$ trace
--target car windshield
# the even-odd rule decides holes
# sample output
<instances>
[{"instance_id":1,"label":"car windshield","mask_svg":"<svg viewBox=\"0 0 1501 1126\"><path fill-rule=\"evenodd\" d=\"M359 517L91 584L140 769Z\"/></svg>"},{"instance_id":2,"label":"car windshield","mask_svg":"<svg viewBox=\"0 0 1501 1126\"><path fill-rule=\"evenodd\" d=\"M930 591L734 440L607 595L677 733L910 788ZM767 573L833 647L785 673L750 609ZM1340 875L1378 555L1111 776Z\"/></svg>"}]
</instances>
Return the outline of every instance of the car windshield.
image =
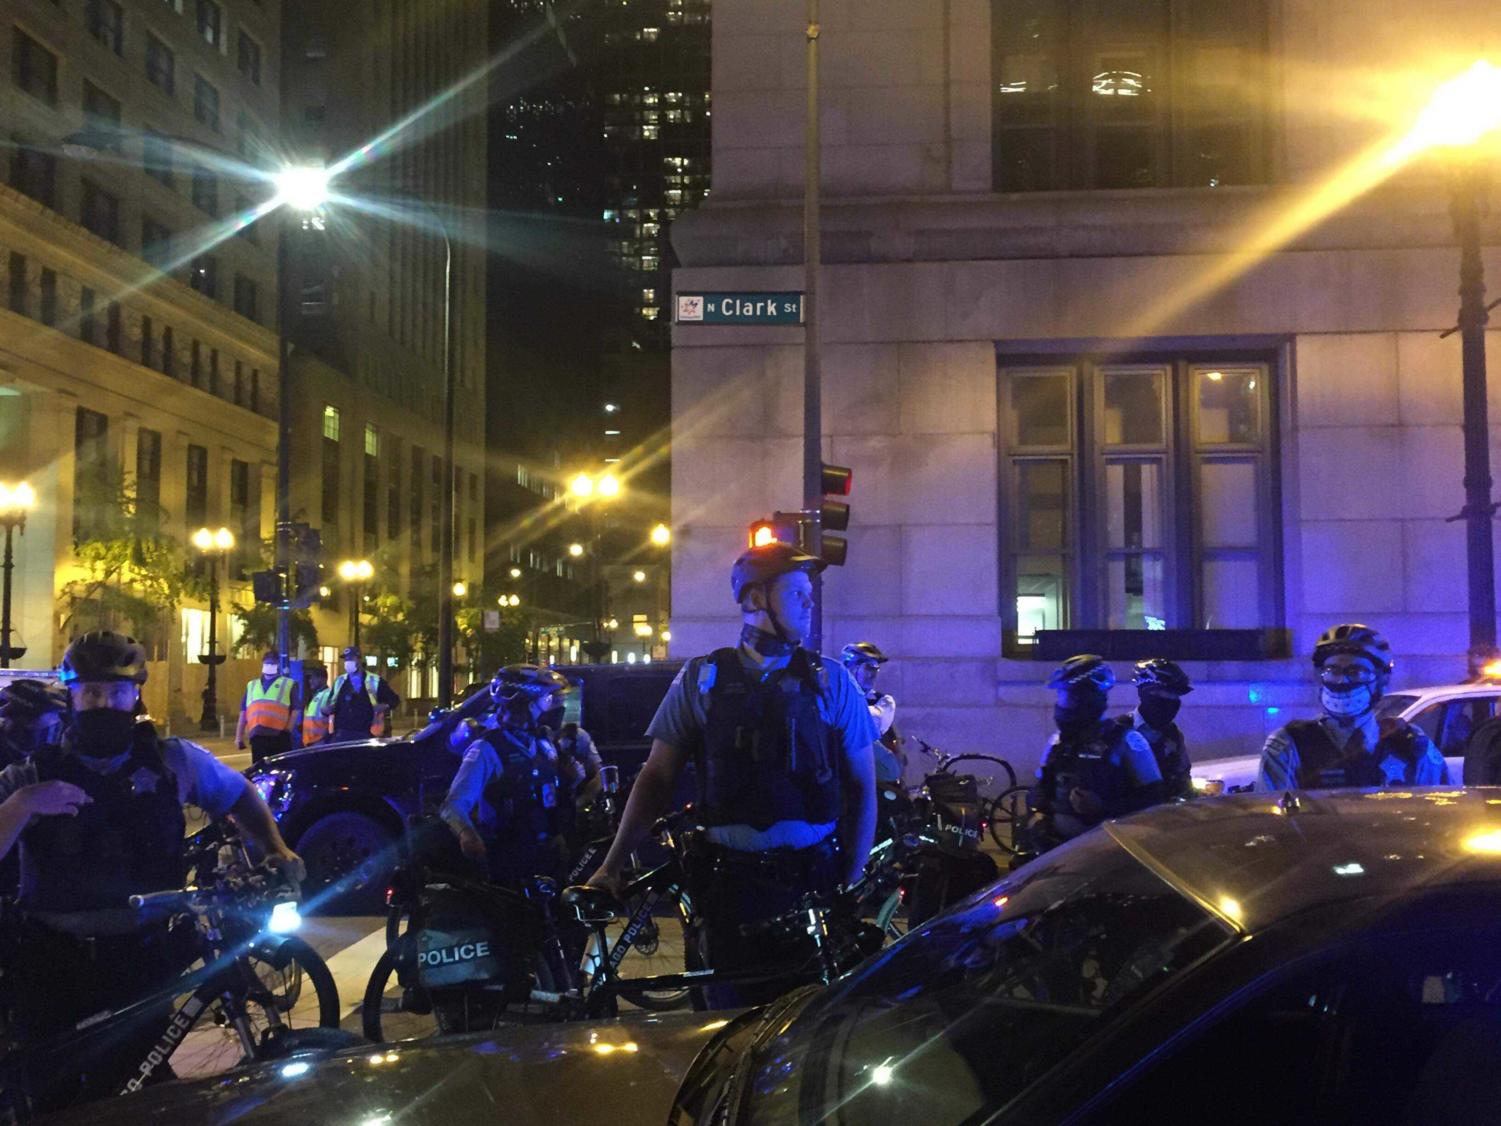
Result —
<instances>
[{"instance_id":1,"label":"car windshield","mask_svg":"<svg viewBox=\"0 0 1501 1126\"><path fill-rule=\"evenodd\" d=\"M750 1062L742 1121L758 1124L858 1123L862 1126L959 1123L1008 1103L1077 1046L1085 1035L1107 1024L1144 994L1230 938L1230 929L1151 873L1103 833L1093 833L1053 853L915 932L819 996L780 1033L759 1048Z\"/></svg>"},{"instance_id":2,"label":"car windshield","mask_svg":"<svg viewBox=\"0 0 1501 1126\"><path fill-rule=\"evenodd\" d=\"M1411 705L1417 701L1418 697L1410 694L1395 694L1385 696L1379 703L1376 709L1377 717L1398 716Z\"/></svg>"}]
</instances>

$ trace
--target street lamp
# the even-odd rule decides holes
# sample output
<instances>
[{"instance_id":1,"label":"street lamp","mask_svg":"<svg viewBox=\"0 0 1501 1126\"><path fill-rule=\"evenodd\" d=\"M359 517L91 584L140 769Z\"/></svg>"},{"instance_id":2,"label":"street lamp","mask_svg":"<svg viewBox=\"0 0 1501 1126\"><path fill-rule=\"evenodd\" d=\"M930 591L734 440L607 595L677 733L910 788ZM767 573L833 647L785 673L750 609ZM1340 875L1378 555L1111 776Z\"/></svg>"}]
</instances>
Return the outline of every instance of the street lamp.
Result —
<instances>
[{"instance_id":1,"label":"street lamp","mask_svg":"<svg viewBox=\"0 0 1501 1126\"><path fill-rule=\"evenodd\" d=\"M511 567L509 573L511 578L516 579L520 579L523 573L520 567Z\"/></svg>"},{"instance_id":2,"label":"street lamp","mask_svg":"<svg viewBox=\"0 0 1501 1126\"><path fill-rule=\"evenodd\" d=\"M468 592L467 584L462 581L457 581L452 584L452 592L455 598L464 598Z\"/></svg>"},{"instance_id":3,"label":"street lamp","mask_svg":"<svg viewBox=\"0 0 1501 1126\"><path fill-rule=\"evenodd\" d=\"M1501 130L1501 70L1483 60L1437 89L1399 150L1411 156L1431 149L1444 149L1451 155L1450 206L1456 240L1460 249L1458 330L1461 335L1465 505L1461 513L1467 525L1467 572L1469 623L1468 670L1473 677L1496 653L1497 630L1491 488L1485 333L1488 318L1481 241L1481 224L1489 171L1479 148L1480 142Z\"/></svg>"},{"instance_id":4,"label":"street lamp","mask_svg":"<svg viewBox=\"0 0 1501 1126\"><path fill-rule=\"evenodd\" d=\"M658 523L651 529L650 536L651 543L656 546L666 546L671 542L672 536L670 528L665 523Z\"/></svg>"},{"instance_id":5,"label":"street lamp","mask_svg":"<svg viewBox=\"0 0 1501 1126\"><path fill-rule=\"evenodd\" d=\"M360 645L361 605L363 586L373 575L373 565L367 560L342 560L338 567L338 573L341 579L352 587L352 645L356 647Z\"/></svg>"},{"instance_id":6,"label":"street lamp","mask_svg":"<svg viewBox=\"0 0 1501 1126\"><path fill-rule=\"evenodd\" d=\"M207 732L218 730L217 697L217 668L226 658L217 652L217 619L219 607L218 562L234 548L235 538L228 528L222 526L215 531L202 526L194 532L191 538L192 545L205 557L209 571L208 630L207 653L200 654L199 661L207 666L207 682L202 694L203 706L200 718L200 730Z\"/></svg>"},{"instance_id":7,"label":"street lamp","mask_svg":"<svg viewBox=\"0 0 1501 1126\"><path fill-rule=\"evenodd\" d=\"M585 550L583 544L575 542L568 545L568 552L571 557L577 558L582 556Z\"/></svg>"},{"instance_id":8,"label":"street lamp","mask_svg":"<svg viewBox=\"0 0 1501 1126\"><path fill-rule=\"evenodd\" d=\"M5 543L3 561L3 602L0 606L0 668L10 668L12 660L24 655L26 648L12 646L12 579L14 566L13 553L13 534L18 528L23 535L27 516L36 506L35 492L29 483L23 481L13 486L0 482L0 522L5 528Z\"/></svg>"}]
</instances>

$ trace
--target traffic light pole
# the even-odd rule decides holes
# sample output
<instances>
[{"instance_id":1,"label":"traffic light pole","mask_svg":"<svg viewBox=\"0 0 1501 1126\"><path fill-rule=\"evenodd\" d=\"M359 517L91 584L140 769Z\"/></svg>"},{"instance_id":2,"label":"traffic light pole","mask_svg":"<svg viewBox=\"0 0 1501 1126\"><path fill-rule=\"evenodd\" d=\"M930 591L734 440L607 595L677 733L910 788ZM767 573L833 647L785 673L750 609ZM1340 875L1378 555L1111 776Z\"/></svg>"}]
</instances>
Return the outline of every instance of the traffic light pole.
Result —
<instances>
[{"instance_id":1,"label":"traffic light pole","mask_svg":"<svg viewBox=\"0 0 1501 1126\"><path fill-rule=\"evenodd\" d=\"M803 479L804 507L813 517L807 521L805 551L816 556L821 555L821 529L817 516L822 505L821 380L818 304L818 284L821 259L820 217L821 189L821 155L819 78L819 0L806 0L807 86L804 205L803 225L805 268L803 307L804 325L804 434ZM823 629L821 576L814 574L813 580L813 609L810 633L804 644L815 653L821 650Z\"/></svg>"},{"instance_id":2,"label":"traffic light pole","mask_svg":"<svg viewBox=\"0 0 1501 1126\"><path fill-rule=\"evenodd\" d=\"M277 258L278 390L279 408L277 479L277 513L275 534L276 567L281 579L279 591L277 645L280 674L287 675L290 671L290 616L294 582L290 538L291 511L292 379L290 368L291 345L290 246L293 237L293 211L284 207L278 235Z\"/></svg>"}]
</instances>

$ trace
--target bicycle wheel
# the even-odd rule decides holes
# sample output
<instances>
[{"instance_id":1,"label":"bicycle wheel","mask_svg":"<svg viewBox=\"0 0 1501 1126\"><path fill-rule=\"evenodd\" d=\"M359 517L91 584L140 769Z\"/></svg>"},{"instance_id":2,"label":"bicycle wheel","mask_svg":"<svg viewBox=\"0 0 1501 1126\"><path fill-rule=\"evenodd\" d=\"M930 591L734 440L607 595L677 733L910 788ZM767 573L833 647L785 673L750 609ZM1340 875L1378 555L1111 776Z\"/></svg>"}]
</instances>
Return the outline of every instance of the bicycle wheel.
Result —
<instances>
[{"instance_id":1,"label":"bicycle wheel","mask_svg":"<svg viewBox=\"0 0 1501 1126\"><path fill-rule=\"evenodd\" d=\"M1017 776L1012 766L1005 760L996 756L977 754L963 754L948 760L943 769L943 773L973 775L976 779L977 791L983 800L992 802L1006 791L1017 786Z\"/></svg>"},{"instance_id":2,"label":"bicycle wheel","mask_svg":"<svg viewBox=\"0 0 1501 1126\"><path fill-rule=\"evenodd\" d=\"M438 1035L440 1031L431 996L419 986L404 988L396 978L396 951L388 948L379 958L367 985L361 1007L362 1029L368 1039L378 1043L422 1038Z\"/></svg>"},{"instance_id":3,"label":"bicycle wheel","mask_svg":"<svg viewBox=\"0 0 1501 1126\"><path fill-rule=\"evenodd\" d=\"M1016 854L1019 844L1018 837L1028 818L1030 812L1027 802L1028 786L1013 786L992 801L987 812L990 834L995 844L1003 851L1009 854Z\"/></svg>"},{"instance_id":4,"label":"bicycle wheel","mask_svg":"<svg viewBox=\"0 0 1501 1126\"><path fill-rule=\"evenodd\" d=\"M691 999L689 988L655 989L632 984L632 980L679 973L689 964L686 935L680 918L672 916L648 918L638 932L616 971L621 981L617 995L637 1007L653 1011L670 1011L688 1007ZM613 948L630 924L628 920L611 928L610 941ZM594 953L592 937L585 956L589 960ZM586 969L592 972L592 961L585 961Z\"/></svg>"}]
</instances>

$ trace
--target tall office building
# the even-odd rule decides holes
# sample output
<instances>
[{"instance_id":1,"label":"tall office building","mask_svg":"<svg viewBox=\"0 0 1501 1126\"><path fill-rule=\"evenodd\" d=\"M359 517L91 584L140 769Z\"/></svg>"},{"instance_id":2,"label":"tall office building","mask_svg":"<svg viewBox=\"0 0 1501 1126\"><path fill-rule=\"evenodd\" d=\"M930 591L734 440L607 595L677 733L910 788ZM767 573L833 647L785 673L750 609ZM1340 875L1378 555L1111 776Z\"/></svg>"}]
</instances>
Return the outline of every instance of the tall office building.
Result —
<instances>
[{"instance_id":1,"label":"tall office building","mask_svg":"<svg viewBox=\"0 0 1501 1126\"><path fill-rule=\"evenodd\" d=\"M368 589L383 589L432 603L440 541L444 434L445 275L450 277L455 437L455 578L477 586L482 578L486 253L482 214L486 203L486 9L460 0L423 5L377 0L357 6L318 0L289 7L285 24L284 139L290 158L335 170L332 202L304 224L293 253L295 434L293 516L321 529L331 593L315 617L326 658L346 640L352 593L341 589L335 566L343 558L369 558L377 571ZM405 696L431 696L436 688L434 669L398 683ZM453 255L448 275L445 233Z\"/></svg>"},{"instance_id":2,"label":"tall office building","mask_svg":"<svg viewBox=\"0 0 1501 1126\"><path fill-rule=\"evenodd\" d=\"M0 115L4 123L4 182L0 193L0 482L28 481L38 500L16 545L14 644L26 648L20 666L52 668L72 633L102 623L139 632L155 661L146 699L155 715L197 716L207 618L202 602L188 597L174 615L129 609L130 569L105 571L80 565L74 545L98 539L121 516L120 489L128 489L140 517L184 546L196 527L228 525L247 546L269 530L274 489L276 381L274 224L239 221L266 193L266 185L235 167L262 162L279 118L279 0L8 0L0 5ZM231 559L231 590L239 590L249 558Z\"/></svg>"}]
</instances>

